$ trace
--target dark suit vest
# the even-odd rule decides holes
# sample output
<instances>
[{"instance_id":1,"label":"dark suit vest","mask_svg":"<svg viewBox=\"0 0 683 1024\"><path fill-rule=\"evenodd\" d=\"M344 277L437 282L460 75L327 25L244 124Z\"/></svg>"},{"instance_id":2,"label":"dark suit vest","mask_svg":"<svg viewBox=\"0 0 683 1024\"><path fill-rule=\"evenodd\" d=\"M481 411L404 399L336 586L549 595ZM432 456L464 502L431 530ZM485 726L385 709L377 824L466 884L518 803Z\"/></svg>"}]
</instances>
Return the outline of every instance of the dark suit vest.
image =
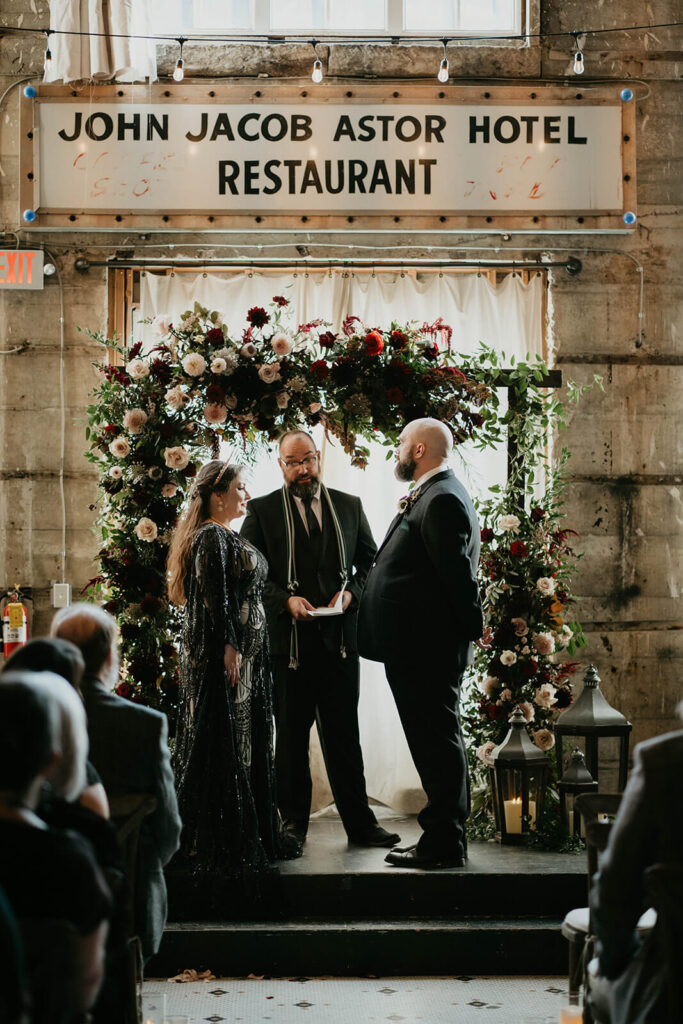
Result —
<instances>
[{"instance_id":1,"label":"dark suit vest","mask_svg":"<svg viewBox=\"0 0 683 1024\"><path fill-rule=\"evenodd\" d=\"M333 526L327 502L323 499L321 503L322 511L322 535L319 544L312 544L296 503L292 498L292 516L294 524L295 562L298 585L297 594L305 596L315 607L328 604L329 598L324 583L325 575L322 570L324 564L328 566L340 563Z\"/></svg>"}]
</instances>

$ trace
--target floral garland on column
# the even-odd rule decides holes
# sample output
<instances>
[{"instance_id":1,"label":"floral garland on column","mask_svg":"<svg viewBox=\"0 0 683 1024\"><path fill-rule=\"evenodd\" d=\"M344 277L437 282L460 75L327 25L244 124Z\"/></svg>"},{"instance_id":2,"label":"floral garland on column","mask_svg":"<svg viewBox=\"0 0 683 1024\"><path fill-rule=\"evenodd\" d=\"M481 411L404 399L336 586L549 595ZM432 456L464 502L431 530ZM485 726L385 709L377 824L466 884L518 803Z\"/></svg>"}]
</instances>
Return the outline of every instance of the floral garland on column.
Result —
<instances>
[{"instance_id":1,"label":"floral garland on column","mask_svg":"<svg viewBox=\"0 0 683 1024\"><path fill-rule=\"evenodd\" d=\"M221 313L195 305L173 325L163 315L152 321L159 334L159 344L144 357L139 343L129 351L99 335L92 336L126 360L125 365L96 364L103 378L88 409L88 457L98 468L102 493L96 524L103 543L99 552L100 573L90 582L91 592L117 619L121 635L123 679L117 691L130 699L174 711L178 687L176 638L181 618L166 598L165 564L170 537L199 462L217 454L222 438L241 448L250 460L287 429L323 424L328 433L338 438L356 466L367 465L369 439L394 447L405 422L418 416L435 416L450 424L456 444L472 436L490 420L485 406L491 394L484 382L458 369L451 348L451 329L442 322L370 328L350 315L337 335L320 319L293 328L288 325L288 299L276 295L269 306L249 309L244 327L231 333Z\"/></svg>"}]
</instances>

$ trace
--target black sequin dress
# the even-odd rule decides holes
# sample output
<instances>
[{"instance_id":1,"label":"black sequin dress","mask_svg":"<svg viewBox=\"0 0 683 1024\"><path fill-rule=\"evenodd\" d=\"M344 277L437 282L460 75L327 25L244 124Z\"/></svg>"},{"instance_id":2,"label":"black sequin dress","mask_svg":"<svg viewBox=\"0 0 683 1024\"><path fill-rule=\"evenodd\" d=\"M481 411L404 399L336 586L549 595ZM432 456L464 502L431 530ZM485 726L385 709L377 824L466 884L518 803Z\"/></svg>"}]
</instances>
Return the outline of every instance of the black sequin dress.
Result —
<instances>
[{"instance_id":1,"label":"black sequin dress","mask_svg":"<svg viewBox=\"0 0 683 1024\"><path fill-rule=\"evenodd\" d=\"M268 568L263 556L242 537L210 521L196 531L186 586L187 601L181 644L180 675L180 701L175 758L179 805L183 826L180 856L192 874L240 879L268 870L269 862L301 855L301 846L282 826L276 806L273 748L272 688L266 621L261 598ZM223 661L226 643L243 654L239 682L234 688L228 684Z\"/></svg>"}]
</instances>

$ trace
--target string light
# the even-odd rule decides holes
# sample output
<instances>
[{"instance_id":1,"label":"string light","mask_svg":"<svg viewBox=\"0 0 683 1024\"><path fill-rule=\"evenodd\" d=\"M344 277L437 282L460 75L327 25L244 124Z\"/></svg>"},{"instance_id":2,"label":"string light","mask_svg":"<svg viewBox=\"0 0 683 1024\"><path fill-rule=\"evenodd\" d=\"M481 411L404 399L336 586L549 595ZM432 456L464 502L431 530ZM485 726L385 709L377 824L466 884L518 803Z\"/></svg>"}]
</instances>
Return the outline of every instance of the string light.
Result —
<instances>
[{"instance_id":1,"label":"string light","mask_svg":"<svg viewBox=\"0 0 683 1024\"><path fill-rule=\"evenodd\" d=\"M180 53L173 75L174 81L181 82L184 78L184 60L182 55L183 51L183 46L186 39L181 37L177 41L180 47Z\"/></svg>"},{"instance_id":2,"label":"string light","mask_svg":"<svg viewBox=\"0 0 683 1024\"><path fill-rule=\"evenodd\" d=\"M449 64L446 53L446 50L448 39L444 38L442 41L444 49L443 57L441 61L437 77L441 83L447 83L449 79Z\"/></svg>"},{"instance_id":3,"label":"string light","mask_svg":"<svg viewBox=\"0 0 683 1024\"><path fill-rule=\"evenodd\" d=\"M52 31L51 29L45 29L46 41L46 47L44 57L44 70L46 73L50 71L52 64L52 56L50 48L50 35Z\"/></svg>"},{"instance_id":4,"label":"string light","mask_svg":"<svg viewBox=\"0 0 683 1024\"><path fill-rule=\"evenodd\" d=\"M582 51L579 46L579 42L578 40L579 34L576 30L572 35L574 39L575 48L573 68L574 73L579 75L584 73L585 68L584 63L584 56Z\"/></svg>"},{"instance_id":5,"label":"string light","mask_svg":"<svg viewBox=\"0 0 683 1024\"><path fill-rule=\"evenodd\" d=\"M322 82L323 78L323 70L322 63L317 54L317 40L312 40L312 45L314 50L315 56L311 78L312 78L313 83L318 84Z\"/></svg>"}]
</instances>

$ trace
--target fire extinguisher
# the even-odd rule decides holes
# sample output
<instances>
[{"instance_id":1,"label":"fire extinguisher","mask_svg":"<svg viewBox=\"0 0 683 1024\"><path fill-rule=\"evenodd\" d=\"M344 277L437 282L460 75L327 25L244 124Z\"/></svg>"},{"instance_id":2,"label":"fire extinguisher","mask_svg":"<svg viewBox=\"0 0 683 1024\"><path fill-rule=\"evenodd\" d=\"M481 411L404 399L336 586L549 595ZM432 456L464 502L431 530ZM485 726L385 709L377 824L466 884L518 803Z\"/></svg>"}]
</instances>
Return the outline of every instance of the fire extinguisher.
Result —
<instances>
[{"instance_id":1,"label":"fire extinguisher","mask_svg":"<svg viewBox=\"0 0 683 1024\"><path fill-rule=\"evenodd\" d=\"M3 643L5 659L9 658L12 653L27 642L27 611L25 606L19 599L19 594L16 590L10 594L10 599L3 610L2 623Z\"/></svg>"}]
</instances>

